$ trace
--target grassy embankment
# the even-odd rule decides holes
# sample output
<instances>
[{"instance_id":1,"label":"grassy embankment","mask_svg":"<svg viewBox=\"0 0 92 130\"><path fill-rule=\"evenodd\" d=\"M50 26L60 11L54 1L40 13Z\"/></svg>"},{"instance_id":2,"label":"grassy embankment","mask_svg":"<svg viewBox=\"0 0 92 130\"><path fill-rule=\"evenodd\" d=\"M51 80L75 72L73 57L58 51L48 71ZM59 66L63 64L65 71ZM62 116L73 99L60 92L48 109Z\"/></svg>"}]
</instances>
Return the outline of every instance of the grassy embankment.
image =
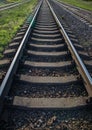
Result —
<instances>
[{"instance_id":1,"label":"grassy embankment","mask_svg":"<svg viewBox=\"0 0 92 130\"><path fill-rule=\"evenodd\" d=\"M30 2L24 4L14 8L0 12L0 58L2 57L2 53L5 47L6 46L7 46L18 30L23 23L24 21L32 11L34 7L37 3L37 0L30 0Z\"/></svg>"},{"instance_id":2,"label":"grassy embankment","mask_svg":"<svg viewBox=\"0 0 92 130\"><path fill-rule=\"evenodd\" d=\"M92 12L92 0L59 0L59 1L67 3L71 5L73 5L87 10L91 10Z\"/></svg>"}]
</instances>

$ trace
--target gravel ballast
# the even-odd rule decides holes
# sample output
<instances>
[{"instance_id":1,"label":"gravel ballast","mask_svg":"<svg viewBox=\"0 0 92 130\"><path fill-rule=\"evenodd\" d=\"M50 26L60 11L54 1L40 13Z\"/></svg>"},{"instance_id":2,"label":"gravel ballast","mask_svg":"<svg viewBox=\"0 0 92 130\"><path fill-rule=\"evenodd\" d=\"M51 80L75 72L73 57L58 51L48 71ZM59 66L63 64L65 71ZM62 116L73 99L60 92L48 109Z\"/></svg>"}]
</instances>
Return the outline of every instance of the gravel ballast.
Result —
<instances>
[{"instance_id":1,"label":"gravel ballast","mask_svg":"<svg viewBox=\"0 0 92 130\"><path fill-rule=\"evenodd\" d=\"M66 24L74 34L79 41L79 45L80 44L86 49L84 50L89 49L91 52L92 46L92 27L82 21L78 18L72 13L71 14L68 10L64 9L65 8L61 6L61 4L54 3L54 1L50 0L52 1L49 1L53 8L60 21L63 25L63 22L65 26Z\"/></svg>"}]
</instances>

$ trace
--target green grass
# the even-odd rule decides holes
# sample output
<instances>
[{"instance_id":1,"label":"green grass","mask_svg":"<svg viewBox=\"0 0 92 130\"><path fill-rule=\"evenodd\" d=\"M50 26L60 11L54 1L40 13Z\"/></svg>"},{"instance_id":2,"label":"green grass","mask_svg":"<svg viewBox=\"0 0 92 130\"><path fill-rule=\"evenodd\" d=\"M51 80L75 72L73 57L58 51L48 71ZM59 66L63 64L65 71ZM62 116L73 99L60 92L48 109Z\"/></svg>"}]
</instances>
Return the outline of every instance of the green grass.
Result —
<instances>
[{"instance_id":1,"label":"green grass","mask_svg":"<svg viewBox=\"0 0 92 130\"><path fill-rule=\"evenodd\" d=\"M2 57L2 53L4 49L9 43L16 33L20 27L22 25L23 25L24 22L27 17L29 16L30 12L32 12L33 9L37 2L37 0L31 0L31 1L25 4L19 6L12 9L11 9L4 11L0 12L0 57Z\"/></svg>"},{"instance_id":2,"label":"green grass","mask_svg":"<svg viewBox=\"0 0 92 130\"><path fill-rule=\"evenodd\" d=\"M87 10L91 10L92 12L92 0L59 0L59 1L67 3L71 5L73 5Z\"/></svg>"}]
</instances>

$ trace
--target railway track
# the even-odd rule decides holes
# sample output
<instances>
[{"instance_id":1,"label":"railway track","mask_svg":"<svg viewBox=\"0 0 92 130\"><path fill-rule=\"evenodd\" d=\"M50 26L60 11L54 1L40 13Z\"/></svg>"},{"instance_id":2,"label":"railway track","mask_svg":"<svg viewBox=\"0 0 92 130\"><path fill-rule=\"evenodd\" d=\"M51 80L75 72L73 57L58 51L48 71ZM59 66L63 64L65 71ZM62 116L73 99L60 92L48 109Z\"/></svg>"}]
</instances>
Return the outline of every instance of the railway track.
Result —
<instances>
[{"instance_id":1,"label":"railway track","mask_svg":"<svg viewBox=\"0 0 92 130\"><path fill-rule=\"evenodd\" d=\"M9 4L5 4L7 5L0 6L0 11L1 11L13 8L20 5L25 3L30 1L28 0L25 2L26 1L20 2L16 2Z\"/></svg>"},{"instance_id":2,"label":"railway track","mask_svg":"<svg viewBox=\"0 0 92 130\"><path fill-rule=\"evenodd\" d=\"M43 122L42 119L45 116L46 116L44 110L48 111L47 113L51 112L58 109L62 110L67 109L68 111L68 115L70 115L69 111L73 109L82 108L84 112L86 108L91 109L92 87L92 79L90 75L78 54L74 46L75 46L82 51L82 49L78 44L73 45L56 16L52 8L47 0L40 1L40 2L32 20L26 33L21 43L11 64L1 85L0 90L0 113L3 112L1 119L6 121L7 115L5 111L7 111L9 118L10 122L12 120L17 123L20 118L23 120L29 116L29 115L33 117L34 121L31 120L31 124L30 128L36 129L40 128L44 128L49 125L54 123L56 120L56 116L53 116L50 121L46 124L46 123L42 126ZM23 126L23 122L19 124L15 126L17 127ZM42 113L42 118L39 119L38 118ZM22 115L26 112L28 116ZM11 54L11 52L8 52L7 55ZM27 119L27 123L30 122ZM38 123L34 123L37 120ZM3 107L5 109L2 111ZM38 113L38 117L37 116Z\"/></svg>"},{"instance_id":3,"label":"railway track","mask_svg":"<svg viewBox=\"0 0 92 130\"><path fill-rule=\"evenodd\" d=\"M77 18L79 19L86 24L90 26L88 27L92 27L92 12L90 11L85 10L77 7L73 7L73 6L67 4L61 3L59 1L55 1L53 2L57 2L55 3L62 7L67 11L72 14Z\"/></svg>"}]
</instances>

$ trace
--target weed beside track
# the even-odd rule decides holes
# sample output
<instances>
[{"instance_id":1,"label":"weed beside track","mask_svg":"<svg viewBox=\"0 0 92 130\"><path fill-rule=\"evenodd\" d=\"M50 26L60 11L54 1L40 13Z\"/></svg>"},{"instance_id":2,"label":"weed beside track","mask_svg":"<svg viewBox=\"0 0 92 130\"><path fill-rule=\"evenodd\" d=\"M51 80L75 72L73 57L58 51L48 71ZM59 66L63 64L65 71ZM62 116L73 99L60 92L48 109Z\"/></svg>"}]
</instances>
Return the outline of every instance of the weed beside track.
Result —
<instances>
[{"instance_id":1,"label":"weed beside track","mask_svg":"<svg viewBox=\"0 0 92 130\"><path fill-rule=\"evenodd\" d=\"M11 40L15 35L18 30L23 24L25 20L29 15L32 11L37 2L37 0L33 1L35 0L32 0L29 2L19 6L12 9L7 10L2 12L0 12L0 58L2 57L2 53L4 49L9 43Z\"/></svg>"}]
</instances>

